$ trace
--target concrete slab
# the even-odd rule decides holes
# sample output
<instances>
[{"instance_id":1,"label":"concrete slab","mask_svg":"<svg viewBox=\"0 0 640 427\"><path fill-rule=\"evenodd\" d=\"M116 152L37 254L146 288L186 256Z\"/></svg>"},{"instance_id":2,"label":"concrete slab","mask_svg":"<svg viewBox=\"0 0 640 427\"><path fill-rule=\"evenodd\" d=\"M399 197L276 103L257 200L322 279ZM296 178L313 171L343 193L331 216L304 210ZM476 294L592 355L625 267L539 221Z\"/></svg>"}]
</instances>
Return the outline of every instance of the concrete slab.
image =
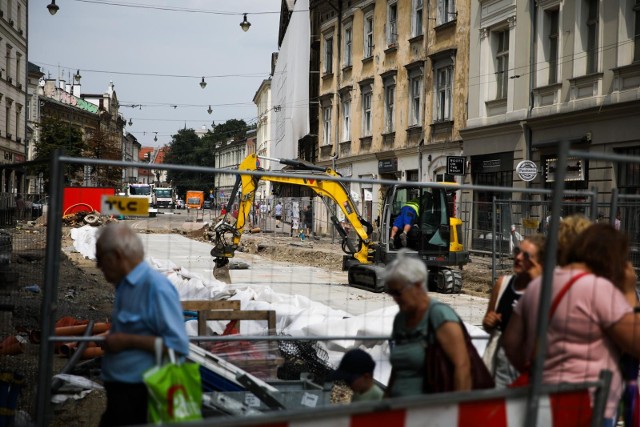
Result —
<instances>
[{"instance_id":1,"label":"concrete slab","mask_svg":"<svg viewBox=\"0 0 640 427\"><path fill-rule=\"evenodd\" d=\"M347 273L340 271L333 271L307 266L277 262L257 255L238 252L235 259L249 264L250 269L230 270L231 279L234 286L249 285L253 287L268 286L276 292L291 295L301 295L335 309L343 310L355 316L377 311L383 308L396 306L393 299L385 294L379 294L347 286ZM214 279L213 274L214 263L210 254L212 244L192 240L177 234L154 234L140 234L145 246L145 251L150 256L161 259L170 259L175 263L208 279ZM455 295L432 294L432 296L452 306L465 322L474 325L481 325L488 299L463 294Z\"/></svg>"}]
</instances>

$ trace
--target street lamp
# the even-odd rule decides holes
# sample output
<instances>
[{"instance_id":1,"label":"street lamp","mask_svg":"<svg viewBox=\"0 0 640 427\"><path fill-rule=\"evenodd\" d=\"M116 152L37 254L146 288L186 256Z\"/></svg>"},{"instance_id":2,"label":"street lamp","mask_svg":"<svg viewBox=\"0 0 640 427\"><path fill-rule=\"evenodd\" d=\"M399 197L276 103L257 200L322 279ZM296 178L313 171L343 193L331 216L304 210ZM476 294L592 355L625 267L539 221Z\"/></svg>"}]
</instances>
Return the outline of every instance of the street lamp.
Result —
<instances>
[{"instance_id":1,"label":"street lamp","mask_svg":"<svg viewBox=\"0 0 640 427\"><path fill-rule=\"evenodd\" d=\"M133 124L131 117L128 122L128 125L131 127Z\"/></svg>"},{"instance_id":2,"label":"street lamp","mask_svg":"<svg viewBox=\"0 0 640 427\"><path fill-rule=\"evenodd\" d=\"M55 0L52 0L50 4L48 5L47 6L47 10L48 8L50 14L53 15L55 15L59 9L59 6L56 5Z\"/></svg>"},{"instance_id":3,"label":"street lamp","mask_svg":"<svg viewBox=\"0 0 640 427\"><path fill-rule=\"evenodd\" d=\"M251 25L251 24L247 19L247 15L248 14L244 13L244 20L239 24L244 32L247 32L249 29Z\"/></svg>"},{"instance_id":4,"label":"street lamp","mask_svg":"<svg viewBox=\"0 0 640 427\"><path fill-rule=\"evenodd\" d=\"M81 77L79 69L78 69L76 74L74 75L74 79L76 83L80 83Z\"/></svg>"},{"instance_id":5,"label":"street lamp","mask_svg":"<svg viewBox=\"0 0 640 427\"><path fill-rule=\"evenodd\" d=\"M208 114L212 114L212 110L213 112L211 105L209 105L208 110L207 109Z\"/></svg>"},{"instance_id":6,"label":"street lamp","mask_svg":"<svg viewBox=\"0 0 640 427\"><path fill-rule=\"evenodd\" d=\"M154 142L157 142L158 138L157 137L157 133L159 132L154 132L155 134L154 138Z\"/></svg>"},{"instance_id":7,"label":"street lamp","mask_svg":"<svg viewBox=\"0 0 640 427\"><path fill-rule=\"evenodd\" d=\"M204 77L202 77L202 81L200 82L200 86L203 90L206 87L207 83L205 81Z\"/></svg>"}]
</instances>

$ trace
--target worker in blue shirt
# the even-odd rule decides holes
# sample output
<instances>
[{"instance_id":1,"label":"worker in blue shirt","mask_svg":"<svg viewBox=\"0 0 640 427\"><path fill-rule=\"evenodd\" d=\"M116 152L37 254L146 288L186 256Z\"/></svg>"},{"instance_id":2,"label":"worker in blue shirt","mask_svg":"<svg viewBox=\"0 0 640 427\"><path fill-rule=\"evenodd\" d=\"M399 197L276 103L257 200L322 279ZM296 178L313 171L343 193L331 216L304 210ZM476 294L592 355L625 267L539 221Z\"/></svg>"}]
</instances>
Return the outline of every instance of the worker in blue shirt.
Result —
<instances>
[{"instance_id":1,"label":"worker in blue shirt","mask_svg":"<svg viewBox=\"0 0 640 427\"><path fill-rule=\"evenodd\" d=\"M145 371L156 365L155 348L172 349L180 356L189 354L189 345L178 291L167 278L144 261L144 251L142 242L136 233L124 223L112 223L103 228L96 242L96 260L106 279L116 287L111 329L102 344L105 352L102 362L102 375L107 396L107 405L99 426L111 426L141 424L147 424L147 391L142 378Z\"/></svg>"},{"instance_id":2,"label":"worker in blue shirt","mask_svg":"<svg viewBox=\"0 0 640 427\"><path fill-rule=\"evenodd\" d=\"M390 244L392 247L396 247L396 235L400 229L399 240L402 247L407 247L407 234L411 229L412 226L417 222L419 214L419 202L415 200L411 200L403 205L399 215L395 218L391 232L390 239Z\"/></svg>"}]
</instances>

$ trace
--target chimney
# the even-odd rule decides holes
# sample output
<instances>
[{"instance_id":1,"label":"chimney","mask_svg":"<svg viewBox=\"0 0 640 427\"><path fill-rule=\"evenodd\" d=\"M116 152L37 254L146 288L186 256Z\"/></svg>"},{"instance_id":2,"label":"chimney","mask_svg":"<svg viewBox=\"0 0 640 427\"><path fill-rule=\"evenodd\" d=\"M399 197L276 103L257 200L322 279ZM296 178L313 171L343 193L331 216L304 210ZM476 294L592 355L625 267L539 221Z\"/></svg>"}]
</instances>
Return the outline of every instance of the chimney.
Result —
<instances>
[{"instance_id":1,"label":"chimney","mask_svg":"<svg viewBox=\"0 0 640 427\"><path fill-rule=\"evenodd\" d=\"M73 95L79 98L81 97L81 85L78 83L74 83L73 88Z\"/></svg>"},{"instance_id":2,"label":"chimney","mask_svg":"<svg viewBox=\"0 0 640 427\"><path fill-rule=\"evenodd\" d=\"M59 80L59 88L63 90L65 90L65 80Z\"/></svg>"}]
</instances>

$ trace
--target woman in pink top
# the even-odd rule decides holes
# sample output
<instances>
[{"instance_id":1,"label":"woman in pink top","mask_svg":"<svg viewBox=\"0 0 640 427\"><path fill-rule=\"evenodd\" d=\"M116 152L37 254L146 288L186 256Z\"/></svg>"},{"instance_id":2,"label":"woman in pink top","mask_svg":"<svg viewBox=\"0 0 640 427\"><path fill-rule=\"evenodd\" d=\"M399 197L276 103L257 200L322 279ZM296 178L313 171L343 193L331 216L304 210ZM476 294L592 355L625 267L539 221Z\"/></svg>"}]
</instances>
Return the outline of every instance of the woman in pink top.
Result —
<instances>
[{"instance_id":1,"label":"woman in pink top","mask_svg":"<svg viewBox=\"0 0 640 427\"><path fill-rule=\"evenodd\" d=\"M621 351L640 357L640 318L633 311L630 302L635 300L636 275L632 267L627 261L628 243L626 236L607 224L594 224L579 235L569 252L569 264L554 270L552 288L552 300L571 278L583 272L589 273L578 279L560 301L556 311L550 320L547 334L548 348L544 365L543 382L549 384L592 381L597 380L602 369L610 370L613 376L605 414L605 425L615 425L616 412L622 389L622 380L619 364ZM522 372L529 364L535 340L540 293L541 277L530 283L527 291L516 306L503 338L503 344L506 353L513 366Z\"/></svg>"}]
</instances>

